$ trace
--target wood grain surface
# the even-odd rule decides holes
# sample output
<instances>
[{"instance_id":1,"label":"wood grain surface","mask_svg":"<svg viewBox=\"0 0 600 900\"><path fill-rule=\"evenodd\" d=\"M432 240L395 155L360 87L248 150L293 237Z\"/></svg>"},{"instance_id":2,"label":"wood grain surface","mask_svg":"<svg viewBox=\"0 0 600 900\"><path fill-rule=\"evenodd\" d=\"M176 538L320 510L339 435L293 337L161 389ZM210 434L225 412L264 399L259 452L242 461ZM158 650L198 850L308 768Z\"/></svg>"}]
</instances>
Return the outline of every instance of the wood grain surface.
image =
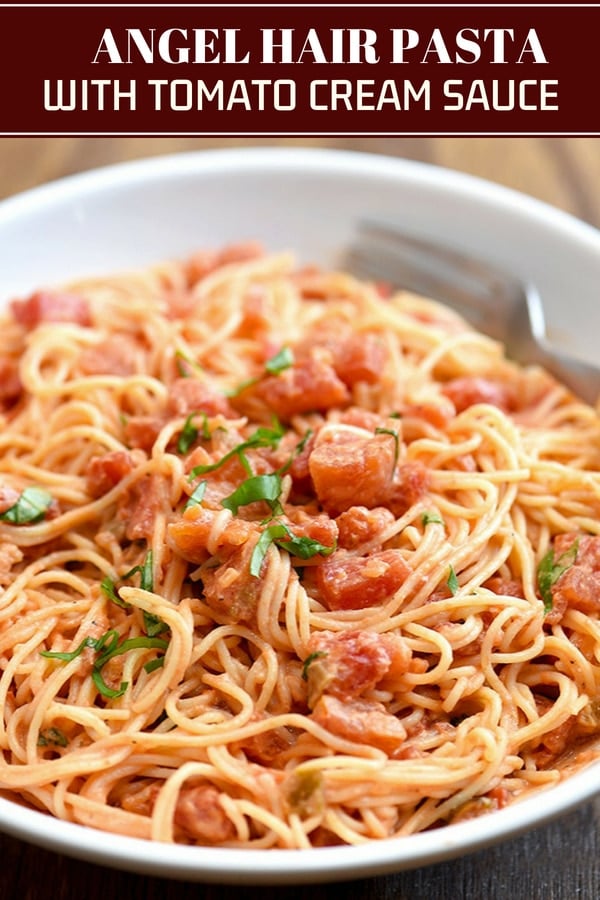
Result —
<instances>
[{"instance_id":1,"label":"wood grain surface","mask_svg":"<svg viewBox=\"0 0 600 900\"><path fill-rule=\"evenodd\" d=\"M329 885L250 888L187 883L165 878L153 878L93 865L44 850L0 834L0 900L108 900L158 900L239 900L268 900L272 898L324 900L333 896L355 900L460 900L595 900L600 897L600 799L575 810L555 822L504 843L457 860L394 875ZM600 228L600 139L507 139L501 138L435 139L252 139L34 138L20 139L2 138L0 142L0 198L69 174L120 161L175 152L210 149L223 146L261 145L340 147L419 160L470 173L516 189L554 205Z\"/></svg>"}]
</instances>

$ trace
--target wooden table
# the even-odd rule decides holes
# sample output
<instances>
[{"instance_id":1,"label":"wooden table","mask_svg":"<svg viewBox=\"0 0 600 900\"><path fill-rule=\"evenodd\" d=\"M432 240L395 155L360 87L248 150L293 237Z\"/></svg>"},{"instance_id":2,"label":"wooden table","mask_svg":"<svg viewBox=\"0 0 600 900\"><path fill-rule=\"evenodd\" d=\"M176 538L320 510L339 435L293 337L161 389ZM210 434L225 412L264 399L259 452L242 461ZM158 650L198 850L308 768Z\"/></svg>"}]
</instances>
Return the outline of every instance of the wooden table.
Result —
<instances>
[{"instance_id":1,"label":"wooden table","mask_svg":"<svg viewBox=\"0 0 600 900\"><path fill-rule=\"evenodd\" d=\"M333 895L356 900L425 900L464 898L471 900L592 900L600 896L600 799L524 836L454 861L390 876L326 886L299 886L248 888L193 884L129 874L72 860L0 835L0 898L26 900L81 900L164 898L219 900L290 898L322 900ZM443 165L493 180L540 198L600 228L600 139L359 139L348 141L329 139L312 140L114 139L16 139L0 138L0 198L61 176L112 162L165 153L245 144L320 145L391 154Z\"/></svg>"}]
</instances>

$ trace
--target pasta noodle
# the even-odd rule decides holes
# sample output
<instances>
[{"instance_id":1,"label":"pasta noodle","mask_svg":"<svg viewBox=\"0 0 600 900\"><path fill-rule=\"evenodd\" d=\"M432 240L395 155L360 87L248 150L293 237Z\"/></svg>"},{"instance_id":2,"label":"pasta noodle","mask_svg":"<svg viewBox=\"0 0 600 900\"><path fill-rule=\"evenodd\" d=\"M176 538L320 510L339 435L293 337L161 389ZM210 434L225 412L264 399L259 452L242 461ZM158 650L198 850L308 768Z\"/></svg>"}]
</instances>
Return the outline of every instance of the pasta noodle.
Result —
<instances>
[{"instance_id":1,"label":"pasta noodle","mask_svg":"<svg viewBox=\"0 0 600 900\"><path fill-rule=\"evenodd\" d=\"M13 301L4 316L0 367L0 790L37 809L86 826L157 841L258 848L301 848L399 837L498 809L559 781L592 759L600 722L600 430L598 414L542 370L505 359L503 348L434 301L314 268L297 268L290 255L268 256L250 243L155 266L145 271L98 278Z\"/></svg>"}]
</instances>

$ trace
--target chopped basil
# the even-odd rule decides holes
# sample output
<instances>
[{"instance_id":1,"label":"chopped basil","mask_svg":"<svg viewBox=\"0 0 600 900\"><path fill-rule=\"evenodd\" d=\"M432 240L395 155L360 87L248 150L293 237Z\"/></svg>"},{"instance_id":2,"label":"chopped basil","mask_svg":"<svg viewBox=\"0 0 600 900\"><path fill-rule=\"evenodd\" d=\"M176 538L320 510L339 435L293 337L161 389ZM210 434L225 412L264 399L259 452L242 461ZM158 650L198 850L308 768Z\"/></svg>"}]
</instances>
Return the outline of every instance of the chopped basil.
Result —
<instances>
[{"instance_id":1,"label":"chopped basil","mask_svg":"<svg viewBox=\"0 0 600 900\"><path fill-rule=\"evenodd\" d=\"M199 483L189 497L184 507L184 511L189 508L193 506L198 505L202 502L206 489L207 485L207 480L199 482Z\"/></svg>"},{"instance_id":2,"label":"chopped basil","mask_svg":"<svg viewBox=\"0 0 600 900\"><path fill-rule=\"evenodd\" d=\"M453 596L458 592L459 588L459 584L457 576L454 569L451 564L449 568L449 573L447 581L447 585L450 591Z\"/></svg>"},{"instance_id":3,"label":"chopped basil","mask_svg":"<svg viewBox=\"0 0 600 900\"><path fill-rule=\"evenodd\" d=\"M94 684L101 694L109 699L114 699L123 696L128 686L128 682L121 682L119 689L112 689L106 683L99 669L95 667L92 671L91 677Z\"/></svg>"},{"instance_id":4,"label":"chopped basil","mask_svg":"<svg viewBox=\"0 0 600 900\"><path fill-rule=\"evenodd\" d=\"M175 357L178 374L184 378L190 377L190 370L202 371L202 367L196 362L188 357L181 351L176 351Z\"/></svg>"},{"instance_id":5,"label":"chopped basil","mask_svg":"<svg viewBox=\"0 0 600 900\"><path fill-rule=\"evenodd\" d=\"M422 514L421 520L423 525L426 526L429 524L438 524L445 525L444 521L438 513L434 512L427 512L427 511Z\"/></svg>"},{"instance_id":6,"label":"chopped basil","mask_svg":"<svg viewBox=\"0 0 600 900\"><path fill-rule=\"evenodd\" d=\"M266 362L265 367L266 371L270 374L277 374L291 367L294 362L294 356L290 347L283 347L281 350Z\"/></svg>"},{"instance_id":7,"label":"chopped basil","mask_svg":"<svg viewBox=\"0 0 600 900\"><path fill-rule=\"evenodd\" d=\"M151 549L147 554L143 563L139 568L140 574L140 585L141 589L151 592L153 591L153 555Z\"/></svg>"},{"instance_id":8,"label":"chopped basil","mask_svg":"<svg viewBox=\"0 0 600 900\"><path fill-rule=\"evenodd\" d=\"M160 656L146 663L143 667L146 672L150 674L152 672L164 666L165 658L164 656Z\"/></svg>"},{"instance_id":9,"label":"chopped basil","mask_svg":"<svg viewBox=\"0 0 600 900\"><path fill-rule=\"evenodd\" d=\"M112 689L105 682L101 671L103 667L110 659L134 649L159 649L166 650L168 646L168 641L154 636L141 636L134 638L129 638L119 641L119 634L115 629L111 629L96 639L90 636L86 637L74 651L68 653L49 651L41 651L42 656L68 662L80 655L86 647L93 648L97 655L91 674L92 680L101 694L110 699L118 698L124 694L128 686L128 682L121 682L119 689ZM147 663L144 667L147 672L159 667L157 662L152 669L147 668L151 663Z\"/></svg>"},{"instance_id":10,"label":"chopped basil","mask_svg":"<svg viewBox=\"0 0 600 900\"><path fill-rule=\"evenodd\" d=\"M113 602L121 608L129 608L130 604L127 603L120 598L117 592L114 580L109 577L111 576L106 576L102 580L100 586L103 593Z\"/></svg>"},{"instance_id":11,"label":"chopped basil","mask_svg":"<svg viewBox=\"0 0 600 900\"><path fill-rule=\"evenodd\" d=\"M274 541L276 537L283 537L288 533L285 525L277 524L268 527L262 532L252 554L250 562L250 574L255 577L259 577L263 562L269 548Z\"/></svg>"},{"instance_id":12,"label":"chopped basil","mask_svg":"<svg viewBox=\"0 0 600 900\"><path fill-rule=\"evenodd\" d=\"M308 656L304 661L302 669L302 676L301 676L304 681L308 681L308 669L311 664L318 658L327 656L326 652L320 651L315 651Z\"/></svg>"},{"instance_id":13,"label":"chopped basil","mask_svg":"<svg viewBox=\"0 0 600 900\"><path fill-rule=\"evenodd\" d=\"M192 413L187 416L182 430L179 436L177 444L177 449L180 454L186 454L197 440L198 436L198 428L192 423L197 413Z\"/></svg>"},{"instance_id":14,"label":"chopped basil","mask_svg":"<svg viewBox=\"0 0 600 900\"><path fill-rule=\"evenodd\" d=\"M140 588L146 591L153 592L153 555L150 549L141 565L137 565L123 575L117 582L123 583L139 573L140 577ZM168 625L155 615L143 610L144 625L147 635L153 637L169 629ZM122 600L117 593L117 583L107 575L102 581L100 587L104 594L113 602L122 608L129 608L131 605Z\"/></svg>"},{"instance_id":15,"label":"chopped basil","mask_svg":"<svg viewBox=\"0 0 600 900\"><path fill-rule=\"evenodd\" d=\"M58 659L62 661L69 662L78 657L82 653L85 648L89 647L96 648L96 640L89 636L82 640L76 649L70 652L46 651L40 651L40 655L41 655L47 658Z\"/></svg>"},{"instance_id":16,"label":"chopped basil","mask_svg":"<svg viewBox=\"0 0 600 900\"><path fill-rule=\"evenodd\" d=\"M210 439L211 433L208 424L208 417L206 413L202 412L192 412L187 417L177 442L177 449L180 454L186 454L197 440L200 434L204 440ZM193 419L200 415L203 417L202 432L193 423Z\"/></svg>"},{"instance_id":17,"label":"chopped basil","mask_svg":"<svg viewBox=\"0 0 600 900\"><path fill-rule=\"evenodd\" d=\"M251 556L250 569L250 574L258 578L266 554L272 543L294 556L304 559L309 559L316 555L327 556L334 552L335 547L329 547L311 538L295 536L284 523L277 523L268 527L262 532Z\"/></svg>"},{"instance_id":18,"label":"chopped basil","mask_svg":"<svg viewBox=\"0 0 600 900\"><path fill-rule=\"evenodd\" d=\"M579 539L577 538L569 548L557 559L554 558L554 551L552 548L547 552L538 565L537 574L538 585L541 597L544 603L544 608L547 613L553 609L552 591L552 587L558 580L575 562L578 553Z\"/></svg>"},{"instance_id":19,"label":"chopped basil","mask_svg":"<svg viewBox=\"0 0 600 900\"><path fill-rule=\"evenodd\" d=\"M142 636L131 638L126 638L119 643L117 631L109 631L103 637L111 636L110 643L106 646L100 646L100 642L102 638L98 639L96 647L97 652L102 651L96 660L95 667L100 669L111 659L134 649L161 649L166 650L168 646L168 641L154 636Z\"/></svg>"},{"instance_id":20,"label":"chopped basil","mask_svg":"<svg viewBox=\"0 0 600 900\"><path fill-rule=\"evenodd\" d=\"M283 509L279 500L282 488L282 480L278 471L268 474L252 476L241 483L235 491L221 501L222 505L236 515L240 507L261 500L266 502L274 515L282 515Z\"/></svg>"},{"instance_id":21,"label":"chopped basil","mask_svg":"<svg viewBox=\"0 0 600 900\"><path fill-rule=\"evenodd\" d=\"M145 630L148 636L152 638L168 630L169 626L165 622L155 615L144 610L143 617Z\"/></svg>"},{"instance_id":22,"label":"chopped basil","mask_svg":"<svg viewBox=\"0 0 600 900\"><path fill-rule=\"evenodd\" d=\"M399 437L398 432L392 429L388 429L383 427L377 427L375 430L375 434L384 434L392 436L394 439L395 445L393 467L395 469L398 461L399 455Z\"/></svg>"},{"instance_id":23,"label":"chopped basil","mask_svg":"<svg viewBox=\"0 0 600 900\"><path fill-rule=\"evenodd\" d=\"M312 429L308 429L295 447L286 463L278 469L280 474L285 474L290 468L295 459L297 458L304 449L309 439L313 433Z\"/></svg>"},{"instance_id":24,"label":"chopped basil","mask_svg":"<svg viewBox=\"0 0 600 900\"><path fill-rule=\"evenodd\" d=\"M27 487L23 491L14 505L3 512L0 516L0 520L16 525L28 524L37 522L44 518L53 501L51 494L41 488L33 487Z\"/></svg>"},{"instance_id":25,"label":"chopped basil","mask_svg":"<svg viewBox=\"0 0 600 900\"><path fill-rule=\"evenodd\" d=\"M269 374L278 374L283 371L292 366L294 362L294 358L292 350L288 347L284 347L265 363L265 372ZM234 388L226 392L227 397L234 397L239 396L242 392L260 381L263 375L244 380Z\"/></svg>"},{"instance_id":26,"label":"chopped basil","mask_svg":"<svg viewBox=\"0 0 600 900\"><path fill-rule=\"evenodd\" d=\"M62 731L54 727L52 727L44 731L39 733L37 744L38 746L43 747L51 745L63 747L67 747L68 743L67 738Z\"/></svg>"},{"instance_id":27,"label":"chopped basil","mask_svg":"<svg viewBox=\"0 0 600 900\"><path fill-rule=\"evenodd\" d=\"M276 449L285 432L284 428L275 417L271 427L261 426L252 433L249 438L227 452L221 459L214 463L206 465L200 465L193 468L190 473L188 480L192 480L198 476L214 471L237 455L249 475L253 474L245 454L245 450L265 447Z\"/></svg>"}]
</instances>

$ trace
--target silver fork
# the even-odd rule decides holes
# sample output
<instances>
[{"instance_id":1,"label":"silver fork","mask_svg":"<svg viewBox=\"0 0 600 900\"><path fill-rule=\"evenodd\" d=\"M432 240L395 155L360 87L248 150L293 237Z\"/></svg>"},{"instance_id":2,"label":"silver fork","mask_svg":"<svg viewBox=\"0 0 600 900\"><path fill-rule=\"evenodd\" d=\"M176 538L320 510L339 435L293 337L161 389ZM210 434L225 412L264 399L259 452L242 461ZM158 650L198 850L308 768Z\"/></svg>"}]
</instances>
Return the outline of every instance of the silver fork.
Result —
<instances>
[{"instance_id":1,"label":"silver fork","mask_svg":"<svg viewBox=\"0 0 600 900\"><path fill-rule=\"evenodd\" d=\"M430 241L411 236L391 225L365 220L358 224L356 238L347 247L343 266L359 277L388 282L396 288L404 288L442 302L453 308L478 330L503 343L509 357L523 364L536 364L542 366L586 402L595 405L600 396L600 368L565 354L551 345L547 337L542 302L534 283L525 283L492 266Z\"/></svg>"}]
</instances>

